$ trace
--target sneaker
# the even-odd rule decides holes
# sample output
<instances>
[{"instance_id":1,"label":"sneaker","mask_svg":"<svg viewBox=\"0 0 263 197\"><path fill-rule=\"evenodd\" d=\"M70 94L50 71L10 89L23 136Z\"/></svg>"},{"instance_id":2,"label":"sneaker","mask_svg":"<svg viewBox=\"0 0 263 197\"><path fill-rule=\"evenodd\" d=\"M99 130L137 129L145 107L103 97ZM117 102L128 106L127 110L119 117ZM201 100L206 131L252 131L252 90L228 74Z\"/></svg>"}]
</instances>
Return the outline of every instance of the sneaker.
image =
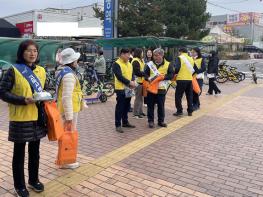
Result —
<instances>
[{"instance_id":1,"label":"sneaker","mask_svg":"<svg viewBox=\"0 0 263 197\"><path fill-rule=\"evenodd\" d=\"M211 93L206 93L206 95L214 95Z\"/></svg>"},{"instance_id":2,"label":"sneaker","mask_svg":"<svg viewBox=\"0 0 263 197\"><path fill-rule=\"evenodd\" d=\"M159 125L157 126L163 127L167 127L167 124L163 122L161 122L157 124Z\"/></svg>"},{"instance_id":3,"label":"sneaker","mask_svg":"<svg viewBox=\"0 0 263 197\"><path fill-rule=\"evenodd\" d=\"M216 91L215 96L221 95L221 91L217 92Z\"/></svg>"},{"instance_id":4,"label":"sneaker","mask_svg":"<svg viewBox=\"0 0 263 197\"><path fill-rule=\"evenodd\" d=\"M142 116L146 116L146 114L144 113L139 114Z\"/></svg>"},{"instance_id":5,"label":"sneaker","mask_svg":"<svg viewBox=\"0 0 263 197\"><path fill-rule=\"evenodd\" d=\"M44 191L44 185L40 182L39 181L33 184L29 182L28 184L30 185L28 187L32 189L34 191L39 193Z\"/></svg>"},{"instance_id":6,"label":"sneaker","mask_svg":"<svg viewBox=\"0 0 263 197\"><path fill-rule=\"evenodd\" d=\"M188 116L192 116L192 112L188 112Z\"/></svg>"},{"instance_id":7,"label":"sneaker","mask_svg":"<svg viewBox=\"0 0 263 197\"><path fill-rule=\"evenodd\" d=\"M132 125L128 122L128 123L122 125L122 127L131 128L136 128L136 126Z\"/></svg>"},{"instance_id":8,"label":"sneaker","mask_svg":"<svg viewBox=\"0 0 263 197\"><path fill-rule=\"evenodd\" d=\"M154 128L154 122L149 122L149 128Z\"/></svg>"},{"instance_id":9,"label":"sneaker","mask_svg":"<svg viewBox=\"0 0 263 197\"><path fill-rule=\"evenodd\" d=\"M119 126L120 127L116 127L116 131L120 133L121 133L125 132L121 129L123 128Z\"/></svg>"},{"instance_id":10,"label":"sneaker","mask_svg":"<svg viewBox=\"0 0 263 197\"><path fill-rule=\"evenodd\" d=\"M14 191L16 196L19 197L29 197L29 193L27 189L25 188L21 189L15 189Z\"/></svg>"},{"instance_id":11,"label":"sneaker","mask_svg":"<svg viewBox=\"0 0 263 197\"><path fill-rule=\"evenodd\" d=\"M141 115L134 115L133 118L139 119L143 119L143 116Z\"/></svg>"},{"instance_id":12,"label":"sneaker","mask_svg":"<svg viewBox=\"0 0 263 197\"><path fill-rule=\"evenodd\" d=\"M176 116L182 116L183 114L183 112L177 112L172 115Z\"/></svg>"},{"instance_id":13,"label":"sneaker","mask_svg":"<svg viewBox=\"0 0 263 197\"><path fill-rule=\"evenodd\" d=\"M66 164L62 165L61 168L62 169L75 169L79 167L81 165L77 162L74 162L76 163Z\"/></svg>"}]
</instances>

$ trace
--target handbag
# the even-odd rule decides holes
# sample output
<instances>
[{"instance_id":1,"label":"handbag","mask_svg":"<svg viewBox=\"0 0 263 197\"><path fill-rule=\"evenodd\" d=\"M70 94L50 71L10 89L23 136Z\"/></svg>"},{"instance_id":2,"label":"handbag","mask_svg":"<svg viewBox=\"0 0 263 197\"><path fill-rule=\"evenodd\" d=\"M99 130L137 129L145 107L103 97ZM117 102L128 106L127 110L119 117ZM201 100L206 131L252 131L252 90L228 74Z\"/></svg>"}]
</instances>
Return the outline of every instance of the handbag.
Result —
<instances>
[{"instance_id":1,"label":"handbag","mask_svg":"<svg viewBox=\"0 0 263 197\"><path fill-rule=\"evenodd\" d=\"M142 85L143 87L143 97L147 97L147 91L149 84L149 82L145 80L144 80Z\"/></svg>"},{"instance_id":2,"label":"handbag","mask_svg":"<svg viewBox=\"0 0 263 197\"><path fill-rule=\"evenodd\" d=\"M75 163L77 158L78 137L78 132L76 130L74 131L64 131L62 136L58 141L58 153L57 157L56 164L60 166L63 165L68 164Z\"/></svg>"},{"instance_id":3,"label":"handbag","mask_svg":"<svg viewBox=\"0 0 263 197\"><path fill-rule=\"evenodd\" d=\"M64 132L64 128L60 113L58 109L55 101L45 101L44 104L44 106L47 118L48 138L51 141L56 141L60 139Z\"/></svg>"},{"instance_id":4,"label":"handbag","mask_svg":"<svg viewBox=\"0 0 263 197\"><path fill-rule=\"evenodd\" d=\"M193 77L192 81L193 91L197 94L199 95L201 93L201 89L200 88L197 80L196 77Z\"/></svg>"}]
</instances>

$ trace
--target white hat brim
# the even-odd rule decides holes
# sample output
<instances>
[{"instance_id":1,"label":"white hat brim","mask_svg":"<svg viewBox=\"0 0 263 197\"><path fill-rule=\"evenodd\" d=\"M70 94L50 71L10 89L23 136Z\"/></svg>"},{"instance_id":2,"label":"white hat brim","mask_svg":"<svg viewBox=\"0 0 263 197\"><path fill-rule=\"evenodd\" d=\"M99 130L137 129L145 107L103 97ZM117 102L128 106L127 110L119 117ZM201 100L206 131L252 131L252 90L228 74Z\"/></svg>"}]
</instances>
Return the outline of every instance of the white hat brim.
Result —
<instances>
[{"instance_id":1,"label":"white hat brim","mask_svg":"<svg viewBox=\"0 0 263 197\"><path fill-rule=\"evenodd\" d=\"M72 63L80 58L80 54L81 53L77 52L75 54L70 57L72 58L63 61L62 59L61 63L64 65Z\"/></svg>"}]
</instances>

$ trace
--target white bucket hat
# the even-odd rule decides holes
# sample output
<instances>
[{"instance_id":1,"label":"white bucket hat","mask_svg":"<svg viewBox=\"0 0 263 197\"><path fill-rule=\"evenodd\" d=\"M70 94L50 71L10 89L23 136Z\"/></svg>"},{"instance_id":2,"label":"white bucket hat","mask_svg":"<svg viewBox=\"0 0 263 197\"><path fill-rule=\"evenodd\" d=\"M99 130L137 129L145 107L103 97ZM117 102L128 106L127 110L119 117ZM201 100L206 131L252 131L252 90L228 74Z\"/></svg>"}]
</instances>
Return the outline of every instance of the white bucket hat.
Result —
<instances>
[{"instance_id":1,"label":"white bucket hat","mask_svg":"<svg viewBox=\"0 0 263 197\"><path fill-rule=\"evenodd\" d=\"M64 65L69 64L79 59L80 57L80 53L76 52L71 48L67 48L63 50L60 55L61 55L61 63Z\"/></svg>"}]
</instances>

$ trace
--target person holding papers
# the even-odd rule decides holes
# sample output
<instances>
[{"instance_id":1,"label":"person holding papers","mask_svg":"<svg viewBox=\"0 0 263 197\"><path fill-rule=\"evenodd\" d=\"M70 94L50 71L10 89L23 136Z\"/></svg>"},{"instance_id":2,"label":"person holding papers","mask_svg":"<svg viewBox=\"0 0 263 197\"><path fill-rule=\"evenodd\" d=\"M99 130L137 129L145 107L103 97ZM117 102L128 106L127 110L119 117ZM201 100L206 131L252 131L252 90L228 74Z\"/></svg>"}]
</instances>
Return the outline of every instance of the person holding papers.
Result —
<instances>
[{"instance_id":1,"label":"person holding papers","mask_svg":"<svg viewBox=\"0 0 263 197\"><path fill-rule=\"evenodd\" d=\"M37 192L41 192L44 191L44 186L39 180L39 161L40 157L39 155L40 139L46 136L46 132L47 132L44 120L41 118L40 113L41 109L39 103L33 98L33 94L43 92L44 85L46 80L46 76L45 69L42 67L37 65L38 55L39 53L37 44L31 40L24 40L19 46L17 53L17 57L16 64L9 69L4 76L0 84L0 98L9 104L9 131L8 140L14 142L12 167L15 192L16 196L27 197L29 193L26 187L24 171L25 149L26 144L28 141L28 183L30 188Z\"/></svg>"},{"instance_id":2,"label":"person holding papers","mask_svg":"<svg viewBox=\"0 0 263 197\"><path fill-rule=\"evenodd\" d=\"M151 89L152 88L148 88L147 99L147 112L149 128L154 128L154 110L155 104L157 104L158 110L158 125L161 127L167 127L167 125L164 121L165 115L165 104L166 92L169 85L169 81L173 78L174 73L174 69L172 64L166 60L164 58L164 50L160 48L158 48L153 51L153 55L154 61L152 61L148 62L145 68L145 76L146 80L148 80L150 84L150 86L156 86L156 91Z\"/></svg>"}]
</instances>

